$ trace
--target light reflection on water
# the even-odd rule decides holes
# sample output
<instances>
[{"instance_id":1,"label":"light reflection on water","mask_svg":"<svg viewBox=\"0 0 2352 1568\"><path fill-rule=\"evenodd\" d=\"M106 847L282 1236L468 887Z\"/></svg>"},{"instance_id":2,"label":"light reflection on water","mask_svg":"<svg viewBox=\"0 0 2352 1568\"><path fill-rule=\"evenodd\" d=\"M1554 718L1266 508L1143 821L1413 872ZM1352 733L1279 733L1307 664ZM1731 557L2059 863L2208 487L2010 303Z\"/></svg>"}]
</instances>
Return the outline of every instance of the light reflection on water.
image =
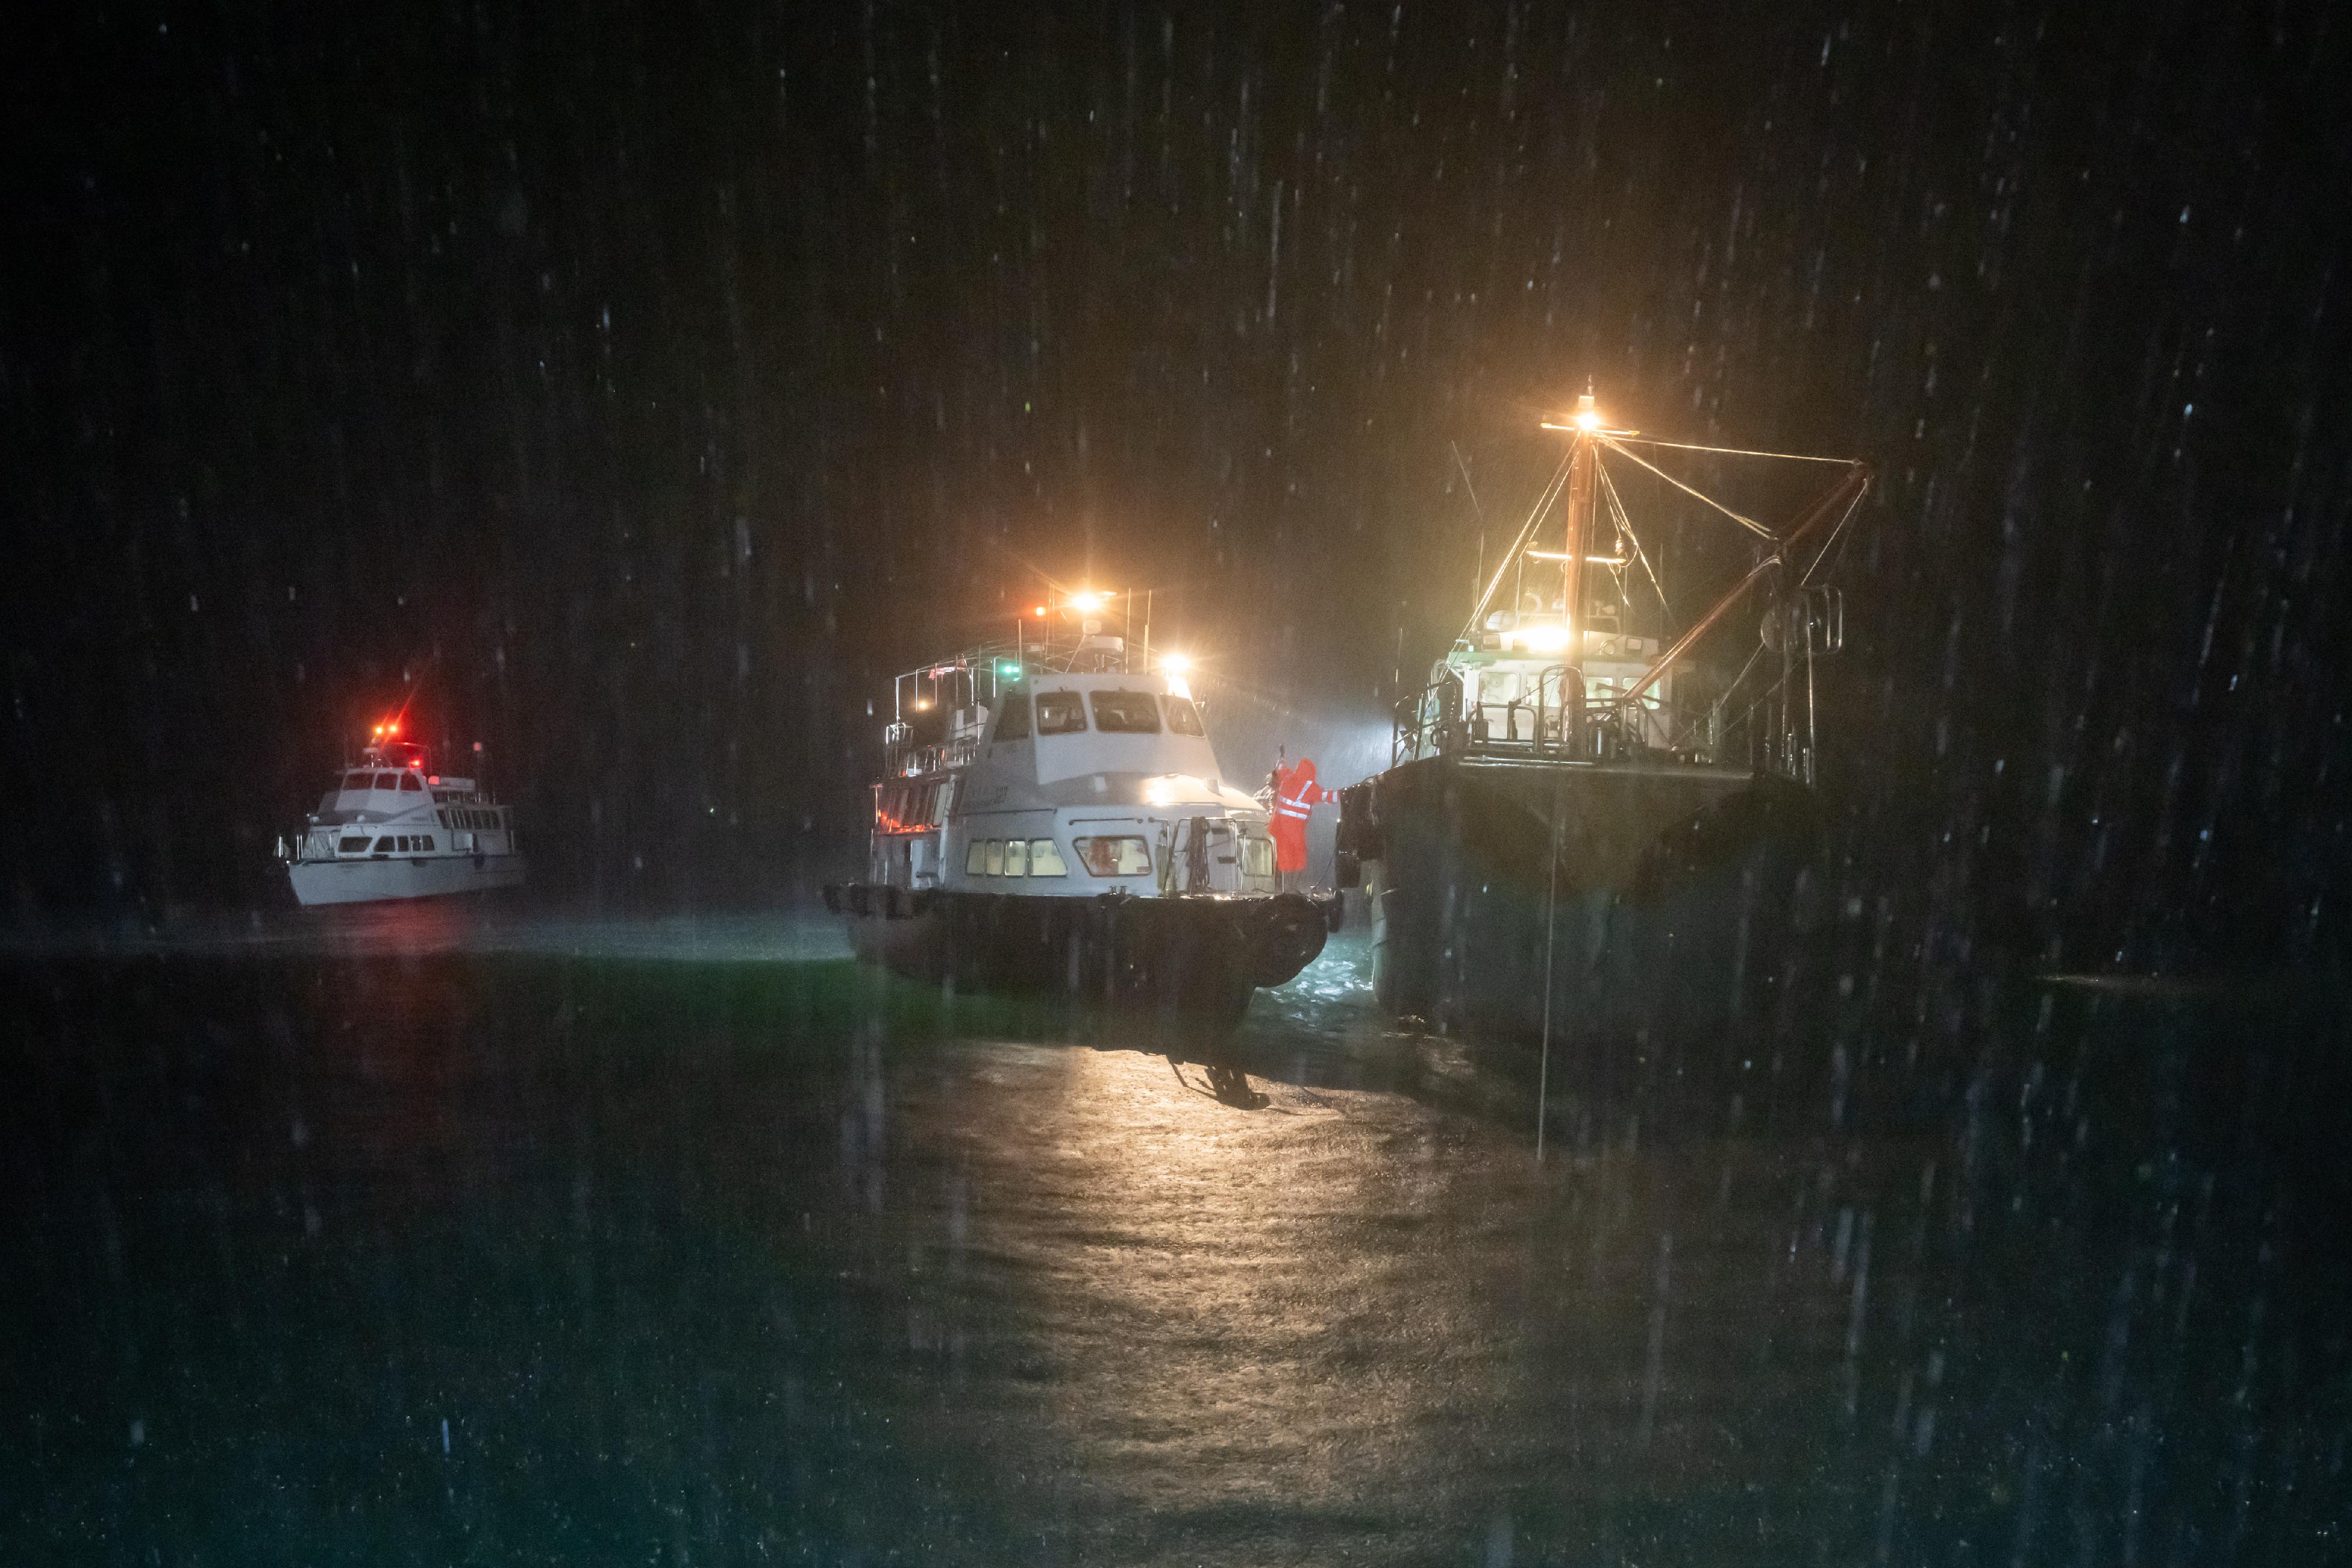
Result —
<instances>
[{"instance_id":1,"label":"light reflection on water","mask_svg":"<svg viewBox=\"0 0 2352 1568\"><path fill-rule=\"evenodd\" d=\"M2346 1416L2305 1324L2342 1321L2340 1276L2313 1277L2295 1197L2315 1168L2243 1151L2197 1118L2209 1102L2276 1143L2278 1103L2215 1068L2196 1030L2093 1002L2014 1028L1990 1016L1976 1078L1906 1124L1858 1133L1816 1118L1766 1137L1596 1136L1538 1169L1523 1067L1389 1027L1363 995L1361 942L1341 939L1289 988L1259 998L1229 1051L1261 1107L1219 1099L1202 1041L1150 1051L1132 1030L901 984L849 965L823 925L779 920L614 921L407 912L388 920L51 948L3 966L19 1266L0 1276L6 1322L42 1353L7 1396L13 1430L32 1432L37 1501L0 1521L12 1559L56 1557L86 1540L229 1558L892 1556L948 1561L1673 1561L2044 1556L2074 1531L2137 1530L2151 1557L2224 1530L2281 1545L2323 1522Z\"/></svg>"}]
</instances>

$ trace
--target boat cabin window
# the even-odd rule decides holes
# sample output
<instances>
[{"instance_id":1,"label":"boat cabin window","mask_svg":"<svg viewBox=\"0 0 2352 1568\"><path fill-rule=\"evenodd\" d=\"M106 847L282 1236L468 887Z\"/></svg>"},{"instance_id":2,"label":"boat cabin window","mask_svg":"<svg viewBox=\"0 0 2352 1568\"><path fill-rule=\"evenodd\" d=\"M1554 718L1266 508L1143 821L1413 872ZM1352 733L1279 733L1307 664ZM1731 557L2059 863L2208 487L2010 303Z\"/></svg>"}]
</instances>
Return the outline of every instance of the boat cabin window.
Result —
<instances>
[{"instance_id":1,"label":"boat cabin window","mask_svg":"<svg viewBox=\"0 0 2352 1568\"><path fill-rule=\"evenodd\" d=\"M424 788L417 777L413 773L404 773L399 776L399 787L402 790L409 792L422 792Z\"/></svg>"},{"instance_id":2,"label":"boat cabin window","mask_svg":"<svg viewBox=\"0 0 2352 1568\"><path fill-rule=\"evenodd\" d=\"M388 854L394 852L394 837L385 836L378 839L373 852L379 855Z\"/></svg>"},{"instance_id":3,"label":"boat cabin window","mask_svg":"<svg viewBox=\"0 0 2352 1568\"><path fill-rule=\"evenodd\" d=\"M965 867L966 875L984 875L985 841L975 839L970 842Z\"/></svg>"},{"instance_id":4,"label":"boat cabin window","mask_svg":"<svg viewBox=\"0 0 2352 1568\"><path fill-rule=\"evenodd\" d=\"M1027 873L1027 841L1015 839L1007 842L1005 846L1003 874L1009 877L1025 876Z\"/></svg>"},{"instance_id":5,"label":"boat cabin window","mask_svg":"<svg viewBox=\"0 0 2352 1568\"><path fill-rule=\"evenodd\" d=\"M363 835L344 837L338 843L339 853L349 854L362 852L368 850L371 841L370 837Z\"/></svg>"},{"instance_id":6,"label":"boat cabin window","mask_svg":"<svg viewBox=\"0 0 2352 1568\"><path fill-rule=\"evenodd\" d=\"M371 775L365 772L352 772L345 776L342 781L342 789L349 790L366 790L370 786Z\"/></svg>"},{"instance_id":7,"label":"boat cabin window","mask_svg":"<svg viewBox=\"0 0 2352 1568\"><path fill-rule=\"evenodd\" d=\"M1161 727L1157 702L1151 694L1127 690L1110 690L1093 693L1094 727L1105 733L1159 734Z\"/></svg>"},{"instance_id":8,"label":"boat cabin window","mask_svg":"<svg viewBox=\"0 0 2352 1568\"><path fill-rule=\"evenodd\" d=\"M1245 838L1243 844L1245 873L1253 877L1273 877L1276 873L1274 846L1271 839Z\"/></svg>"},{"instance_id":9,"label":"boat cabin window","mask_svg":"<svg viewBox=\"0 0 2352 1568\"><path fill-rule=\"evenodd\" d=\"M1044 736L1083 732L1087 727L1082 698L1077 693L1066 691L1039 692L1035 697L1035 727L1037 735Z\"/></svg>"},{"instance_id":10,"label":"boat cabin window","mask_svg":"<svg viewBox=\"0 0 2352 1568\"><path fill-rule=\"evenodd\" d=\"M1004 846L1001 841L986 841L985 848L984 874L998 875L1003 874L1004 861Z\"/></svg>"},{"instance_id":11,"label":"boat cabin window","mask_svg":"<svg viewBox=\"0 0 2352 1568\"><path fill-rule=\"evenodd\" d=\"M1030 875L1060 877L1067 874L1066 865L1055 841L1051 839L1038 839L1030 841Z\"/></svg>"},{"instance_id":12,"label":"boat cabin window","mask_svg":"<svg viewBox=\"0 0 2352 1568\"><path fill-rule=\"evenodd\" d=\"M375 789L391 790L397 789L397 776L391 773L379 773L374 776L373 786Z\"/></svg>"},{"instance_id":13,"label":"boat cabin window","mask_svg":"<svg viewBox=\"0 0 2352 1568\"><path fill-rule=\"evenodd\" d=\"M1029 695L1024 692L1006 694L1002 700L1002 708L993 736L994 740L1003 741L1029 738L1031 735L1032 711Z\"/></svg>"},{"instance_id":14,"label":"boat cabin window","mask_svg":"<svg viewBox=\"0 0 2352 1568\"><path fill-rule=\"evenodd\" d=\"M1139 836L1097 836L1075 839L1074 847L1083 866L1092 874L1100 877L1146 875L1151 872L1151 857L1146 841Z\"/></svg>"},{"instance_id":15,"label":"boat cabin window","mask_svg":"<svg viewBox=\"0 0 2352 1568\"><path fill-rule=\"evenodd\" d=\"M1171 695L1164 698L1167 712L1168 728L1171 733L1199 737L1205 734L1204 727L1195 705L1188 698Z\"/></svg>"}]
</instances>

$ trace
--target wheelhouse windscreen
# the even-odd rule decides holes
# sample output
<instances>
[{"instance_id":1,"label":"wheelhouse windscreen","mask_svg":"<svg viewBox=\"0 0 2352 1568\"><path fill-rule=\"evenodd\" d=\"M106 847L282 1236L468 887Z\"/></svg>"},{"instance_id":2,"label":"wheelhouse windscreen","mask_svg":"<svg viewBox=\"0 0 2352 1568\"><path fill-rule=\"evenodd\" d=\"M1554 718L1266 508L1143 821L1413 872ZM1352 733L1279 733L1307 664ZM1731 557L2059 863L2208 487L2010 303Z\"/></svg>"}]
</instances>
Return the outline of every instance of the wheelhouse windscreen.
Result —
<instances>
[{"instance_id":1,"label":"wheelhouse windscreen","mask_svg":"<svg viewBox=\"0 0 2352 1568\"><path fill-rule=\"evenodd\" d=\"M1095 728L1104 733L1159 734L1161 728L1157 702L1152 693L1126 690L1106 690L1094 693L1092 697Z\"/></svg>"},{"instance_id":2,"label":"wheelhouse windscreen","mask_svg":"<svg viewBox=\"0 0 2352 1568\"><path fill-rule=\"evenodd\" d=\"M1164 698L1169 730L1176 734L1200 737L1205 734L1204 725L1194 704L1187 697L1171 695Z\"/></svg>"},{"instance_id":3,"label":"wheelhouse windscreen","mask_svg":"<svg viewBox=\"0 0 2352 1568\"><path fill-rule=\"evenodd\" d=\"M994 734L994 740L1004 741L1028 738L1032 732L1032 707L1029 695L1024 692L1013 692L1003 697Z\"/></svg>"},{"instance_id":4,"label":"wheelhouse windscreen","mask_svg":"<svg viewBox=\"0 0 2352 1568\"><path fill-rule=\"evenodd\" d=\"M1037 735L1045 736L1084 732L1087 727L1082 698L1077 693L1067 691L1050 691L1037 694L1035 699L1035 727Z\"/></svg>"}]
</instances>

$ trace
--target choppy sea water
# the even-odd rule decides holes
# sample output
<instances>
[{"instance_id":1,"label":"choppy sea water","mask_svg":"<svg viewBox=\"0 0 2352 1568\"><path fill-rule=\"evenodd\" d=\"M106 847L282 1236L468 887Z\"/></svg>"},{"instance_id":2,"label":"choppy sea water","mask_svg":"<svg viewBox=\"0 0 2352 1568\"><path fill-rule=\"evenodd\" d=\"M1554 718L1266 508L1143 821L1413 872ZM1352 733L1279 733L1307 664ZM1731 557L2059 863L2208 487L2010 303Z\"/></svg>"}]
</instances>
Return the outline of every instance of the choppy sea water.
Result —
<instances>
[{"instance_id":1,"label":"choppy sea water","mask_svg":"<svg viewBox=\"0 0 2352 1568\"><path fill-rule=\"evenodd\" d=\"M9 1227L0 1293L10 1344L0 1558L129 1563L757 1562L1272 1563L2283 1562L2342 1556L2352 1403L2337 1009L2234 989L2026 985L1979 1009L1959 1071L1921 1080L1875 1120L1827 1103L1738 1134L1686 1132L1585 1104L1534 1158L1535 1077L1527 1057L1401 1031L1373 1016L1355 941L1257 1003L1223 1053L984 998L950 998L857 967L821 921L559 918L424 908L344 919L19 940L0 957ZM1560 1059L1546 1085L1576 1104L1576 1062ZM1905 1044L1889 1038L1871 1059L1899 1077Z\"/></svg>"}]
</instances>

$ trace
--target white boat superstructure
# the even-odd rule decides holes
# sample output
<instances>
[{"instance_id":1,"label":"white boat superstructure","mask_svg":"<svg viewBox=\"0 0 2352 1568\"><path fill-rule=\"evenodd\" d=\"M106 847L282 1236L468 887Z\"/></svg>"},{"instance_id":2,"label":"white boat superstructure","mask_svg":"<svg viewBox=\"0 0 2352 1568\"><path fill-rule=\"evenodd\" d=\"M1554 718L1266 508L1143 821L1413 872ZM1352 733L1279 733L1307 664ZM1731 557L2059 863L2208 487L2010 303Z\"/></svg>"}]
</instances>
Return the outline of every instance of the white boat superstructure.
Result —
<instances>
[{"instance_id":1,"label":"white boat superstructure","mask_svg":"<svg viewBox=\"0 0 2352 1568\"><path fill-rule=\"evenodd\" d=\"M510 807L495 801L473 779L435 773L425 747L382 740L367 747L358 764L341 770L297 839L278 842L295 895L304 906L445 895L519 886L525 872Z\"/></svg>"},{"instance_id":2,"label":"white boat superstructure","mask_svg":"<svg viewBox=\"0 0 2352 1568\"><path fill-rule=\"evenodd\" d=\"M856 949L903 972L1015 989L1045 990L1238 1019L1253 988L1284 983L1320 951L1331 909L1278 887L1269 812L1257 798L1230 785L1179 660L1132 654L1126 642L1088 624L1075 642L980 647L899 678L875 806L865 878L826 889L827 904L848 918Z\"/></svg>"},{"instance_id":3,"label":"white boat superstructure","mask_svg":"<svg viewBox=\"0 0 2352 1568\"><path fill-rule=\"evenodd\" d=\"M1089 897L1109 891L1142 895L1274 893L1276 879L1267 811L1254 797L1230 786L1183 677L1171 674L1044 670L1000 683L989 701L950 708L942 745L915 745L916 726L907 723L891 779L877 786L869 879L881 885L1044 897Z\"/></svg>"}]
</instances>

